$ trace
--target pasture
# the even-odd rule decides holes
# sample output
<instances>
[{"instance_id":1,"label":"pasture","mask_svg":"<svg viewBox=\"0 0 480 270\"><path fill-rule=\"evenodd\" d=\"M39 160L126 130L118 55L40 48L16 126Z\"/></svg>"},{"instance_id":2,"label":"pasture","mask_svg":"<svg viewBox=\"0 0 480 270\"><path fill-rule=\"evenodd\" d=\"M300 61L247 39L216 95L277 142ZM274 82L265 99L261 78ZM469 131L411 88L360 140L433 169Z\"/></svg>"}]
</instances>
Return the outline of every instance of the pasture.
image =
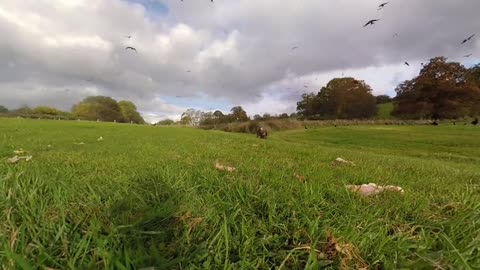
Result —
<instances>
[{"instance_id":1,"label":"pasture","mask_svg":"<svg viewBox=\"0 0 480 270\"><path fill-rule=\"evenodd\" d=\"M295 130L272 133L266 141L251 135L192 129L89 122L0 119L0 264L6 269L322 269L480 269L480 131L478 127L446 124L438 126L355 126ZM375 197L362 197L345 189L346 184L365 184L370 183L402 186L406 194L384 193ZM32 156L32 160L9 165L6 161L21 147ZM332 162L337 156L353 161L357 166L333 166ZM232 173L216 171L216 161L238 169ZM305 181L299 181L294 174L303 176Z\"/></svg>"}]
</instances>

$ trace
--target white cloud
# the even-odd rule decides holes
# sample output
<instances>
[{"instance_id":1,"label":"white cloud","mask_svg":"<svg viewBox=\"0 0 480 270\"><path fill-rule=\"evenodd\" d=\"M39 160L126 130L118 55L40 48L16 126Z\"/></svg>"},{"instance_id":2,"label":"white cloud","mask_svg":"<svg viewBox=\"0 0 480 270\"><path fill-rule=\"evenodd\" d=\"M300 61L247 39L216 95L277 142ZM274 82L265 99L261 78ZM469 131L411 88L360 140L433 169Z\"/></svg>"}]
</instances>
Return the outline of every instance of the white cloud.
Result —
<instances>
[{"instance_id":1,"label":"white cloud","mask_svg":"<svg viewBox=\"0 0 480 270\"><path fill-rule=\"evenodd\" d=\"M373 0L302 1L252 0L218 1L162 1L169 9L168 15L160 19L140 4L119 0L2 0L0 4L0 82L0 101L11 108L24 104L36 105L45 104L67 109L87 95L96 94L109 95L117 99L131 99L147 117L174 116L191 106L169 104L164 97L180 95L186 99L199 99L222 100L221 104L242 105L251 114L267 112L278 113L295 109L297 99L303 91L317 91L333 77L350 76L364 80L373 87L375 94L393 94L396 84L417 74L421 63L439 54L463 62L462 56L469 53L480 56L480 43L478 37L460 47L460 41L480 28L480 22L477 18L480 2L476 0L412 0L392 1L381 11L377 11L378 2ZM375 26L363 28L363 24L372 17L381 19ZM125 46L134 46L139 52L126 51ZM411 68L402 65L405 61L410 62Z\"/></svg>"}]
</instances>

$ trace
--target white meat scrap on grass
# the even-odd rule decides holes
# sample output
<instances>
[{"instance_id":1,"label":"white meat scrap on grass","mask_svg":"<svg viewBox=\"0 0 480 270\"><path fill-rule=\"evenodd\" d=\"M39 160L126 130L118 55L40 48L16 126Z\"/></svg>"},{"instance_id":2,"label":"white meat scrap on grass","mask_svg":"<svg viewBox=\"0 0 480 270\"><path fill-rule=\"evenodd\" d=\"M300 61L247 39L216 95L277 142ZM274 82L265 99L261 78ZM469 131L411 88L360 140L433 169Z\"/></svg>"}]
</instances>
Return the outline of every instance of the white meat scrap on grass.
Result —
<instances>
[{"instance_id":1,"label":"white meat scrap on grass","mask_svg":"<svg viewBox=\"0 0 480 270\"><path fill-rule=\"evenodd\" d=\"M349 161L346 160L339 157L340 158L335 159L333 163L335 165L348 165L355 166L355 164L353 162Z\"/></svg>"},{"instance_id":2,"label":"white meat scrap on grass","mask_svg":"<svg viewBox=\"0 0 480 270\"><path fill-rule=\"evenodd\" d=\"M103 141L104 139L102 136L98 138L97 141Z\"/></svg>"},{"instance_id":3,"label":"white meat scrap on grass","mask_svg":"<svg viewBox=\"0 0 480 270\"><path fill-rule=\"evenodd\" d=\"M14 164L19 162L19 161L23 159L24 160L28 162L29 161L34 157L30 156L15 156L6 160L8 161L7 162L11 164Z\"/></svg>"},{"instance_id":4,"label":"white meat scrap on grass","mask_svg":"<svg viewBox=\"0 0 480 270\"><path fill-rule=\"evenodd\" d=\"M370 184L354 185L346 185L346 188L351 191L359 194L364 196L368 196L377 195L382 193L386 191L394 192L398 192L399 193L404 194L404 190L401 188L402 187L389 185L385 186L379 186L374 183L368 183Z\"/></svg>"},{"instance_id":5,"label":"white meat scrap on grass","mask_svg":"<svg viewBox=\"0 0 480 270\"><path fill-rule=\"evenodd\" d=\"M215 166L218 171L219 171L235 172L236 170L236 168L223 165L222 165L217 162L216 162Z\"/></svg>"}]
</instances>

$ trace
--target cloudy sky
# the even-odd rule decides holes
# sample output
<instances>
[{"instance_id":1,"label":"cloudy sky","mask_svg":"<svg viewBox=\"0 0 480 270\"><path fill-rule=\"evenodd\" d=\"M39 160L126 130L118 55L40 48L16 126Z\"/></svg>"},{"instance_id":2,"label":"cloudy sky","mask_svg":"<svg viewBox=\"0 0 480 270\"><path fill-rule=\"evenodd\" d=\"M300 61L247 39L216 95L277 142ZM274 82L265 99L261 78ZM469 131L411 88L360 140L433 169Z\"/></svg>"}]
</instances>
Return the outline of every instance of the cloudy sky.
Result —
<instances>
[{"instance_id":1,"label":"cloudy sky","mask_svg":"<svg viewBox=\"0 0 480 270\"><path fill-rule=\"evenodd\" d=\"M480 61L480 0L392 0L381 10L376 10L381 1L371 0L217 0L121 0L0 0L0 104L12 109L24 105L33 106L48 105L67 110L74 104L89 95L107 95L119 100L127 99L135 102L139 110L149 122L168 117L175 118L188 108L228 111L233 105L241 105L249 114L293 112L302 93L318 90L334 77L349 76L364 80L373 88L375 94L393 95L396 84L419 73L420 64L435 56L442 55L469 66ZM362 27L369 19L380 19L374 26ZM477 34L470 42L460 45L461 41L472 34ZM137 51L125 50L126 46L136 47ZM468 59L462 56L472 54Z\"/></svg>"}]
</instances>

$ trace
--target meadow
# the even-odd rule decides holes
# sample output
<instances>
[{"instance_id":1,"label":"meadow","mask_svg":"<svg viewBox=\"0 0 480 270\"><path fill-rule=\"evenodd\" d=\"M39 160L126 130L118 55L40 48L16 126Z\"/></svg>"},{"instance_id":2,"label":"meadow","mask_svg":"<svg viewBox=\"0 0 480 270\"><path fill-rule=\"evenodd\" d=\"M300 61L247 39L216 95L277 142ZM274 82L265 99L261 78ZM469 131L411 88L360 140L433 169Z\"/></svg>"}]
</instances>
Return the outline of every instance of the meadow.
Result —
<instances>
[{"instance_id":1,"label":"meadow","mask_svg":"<svg viewBox=\"0 0 480 270\"><path fill-rule=\"evenodd\" d=\"M256 139L254 135L188 128L71 121L0 119L0 263L2 269L480 269L480 128L469 125L411 126L352 126L315 128L273 132L267 140ZM386 193L373 197L362 197L347 190L346 184L365 184L400 185L406 193ZM5 161L22 147L33 159L10 165ZM216 171L215 161L234 167L238 170L232 173ZM353 161L357 166L333 166L332 161L338 157ZM301 182L295 175L304 176Z\"/></svg>"}]
</instances>

